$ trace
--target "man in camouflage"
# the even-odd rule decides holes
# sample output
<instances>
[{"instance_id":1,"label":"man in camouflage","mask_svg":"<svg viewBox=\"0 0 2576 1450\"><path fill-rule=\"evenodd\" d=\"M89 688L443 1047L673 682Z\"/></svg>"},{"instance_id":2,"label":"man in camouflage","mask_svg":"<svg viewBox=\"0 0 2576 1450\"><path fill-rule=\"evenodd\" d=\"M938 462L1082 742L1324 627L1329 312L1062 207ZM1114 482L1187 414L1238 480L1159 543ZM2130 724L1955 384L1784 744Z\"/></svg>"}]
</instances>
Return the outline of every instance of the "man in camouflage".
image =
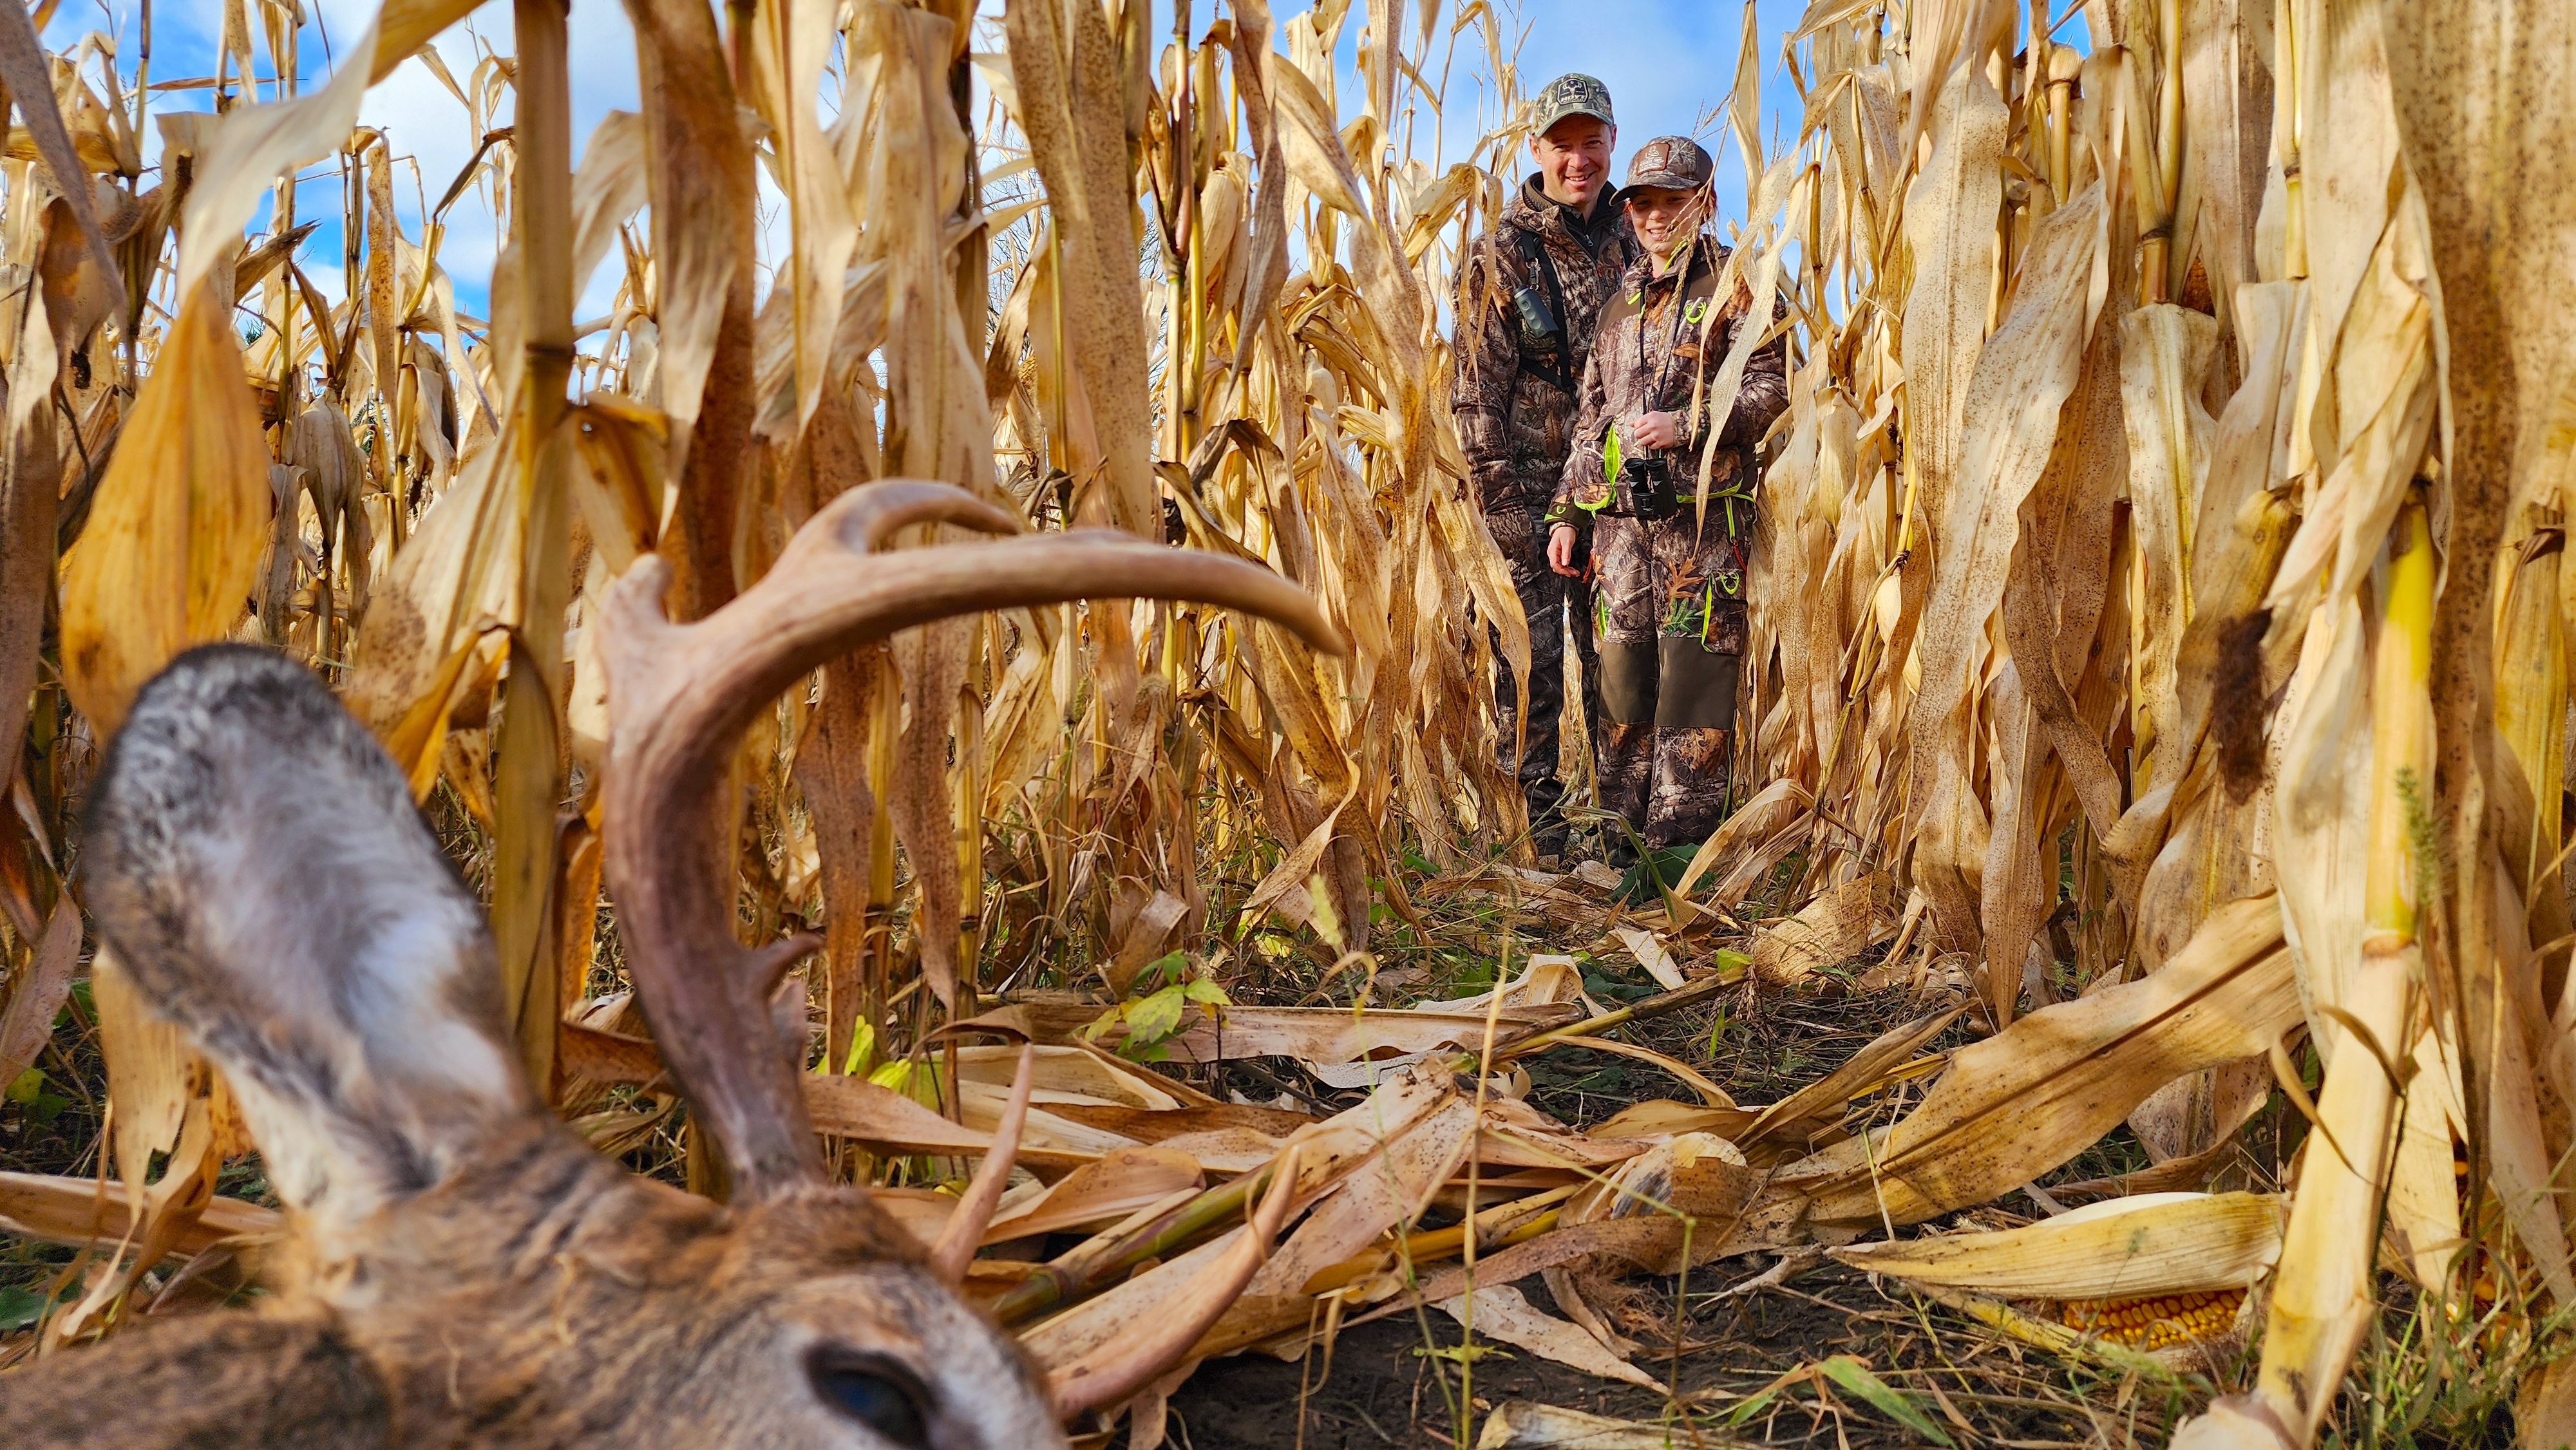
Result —
<instances>
[{"instance_id":1,"label":"man in camouflage","mask_svg":"<svg viewBox=\"0 0 2576 1450\"><path fill-rule=\"evenodd\" d=\"M1718 293L1730 250L1700 230L1712 212L1712 159L1687 137L1662 137L1639 149L1618 197L1642 251L1599 318L1578 393L1577 421L1565 471L1549 508L1551 566L1566 578L1581 573L1581 519L1591 517L1604 721L1596 733L1602 805L1621 814L1650 848L1692 845L1708 837L1726 813L1738 674L1748 626L1744 581L1754 519L1755 446L1787 404L1785 343L1773 337L1752 350L1730 410L1720 417L1709 389L1749 319L1750 293L1739 280Z\"/></svg>"},{"instance_id":2,"label":"man in camouflage","mask_svg":"<svg viewBox=\"0 0 2576 1450\"><path fill-rule=\"evenodd\" d=\"M1458 274L1453 402L1461 441L1491 535L1507 565L1527 617L1531 648L1525 745L1515 763L1517 696L1507 667L1497 680L1502 756L1522 784L1538 855L1561 853L1566 835L1558 773L1566 635L1570 628L1582 667L1588 718L1597 726L1599 712L1589 590L1579 571L1569 577L1547 567L1544 513L1565 466L1575 408L1574 393L1599 311L1636 253L1619 210L1605 198L1615 131L1609 91L1593 77L1570 73L1551 82L1535 100L1530 150L1538 169L1512 196L1493 226L1470 246Z\"/></svg>"}]
</instances>

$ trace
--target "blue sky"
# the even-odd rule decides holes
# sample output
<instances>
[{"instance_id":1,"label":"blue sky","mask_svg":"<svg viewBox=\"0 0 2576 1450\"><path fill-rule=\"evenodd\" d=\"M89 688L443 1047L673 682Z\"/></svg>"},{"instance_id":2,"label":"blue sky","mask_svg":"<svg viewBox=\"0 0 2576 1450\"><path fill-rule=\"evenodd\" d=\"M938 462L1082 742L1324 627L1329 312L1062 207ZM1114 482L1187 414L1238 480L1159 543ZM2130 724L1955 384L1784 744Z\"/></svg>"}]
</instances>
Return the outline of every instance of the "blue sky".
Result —
<instances>
[{"instance_id":1,"label":"blue sky","mask_svg":"<svg viewBox=\"0 0 2576 1450\"><path fill-rule=\"evenodd\" d=\"M1522 0L1516 15L1526 34L1518 60L1524 93L1533 94L1551 77L1567 70L1595 75L1609 85L1619 117L1618 167L1623 174L1629 155L1647 140L1662 134L1694 134L1720 159L1719 196L1727 217L1738 218L1743 202L1741 163L1731 144L1720 147L1717 127L1701 125L1721 108L1733 86L1741 33L1741 5L1719 0ZM1781 39L1794 29L1806 6L1796 0L1760 0L1758 6L1765 108L1784 136L1795 129L1797 96L1778 60Z\"/></svg>"},{"instance_id":2,"label":"blue sky","mask_svg":"<svg viewBox=\"0 0 2576 1450\"><path fill-rule=\"evenodd\" d=\"M1526 94L1563 70L1585 70L1610 84L1620 119L1619 168L1642 142L1658 134L1699 132L1720 160L1720 197L1730 218L1742 205L1741 159L1699 123L1721 105L1733 84L1742 13L1738 5L1666 0L1503 0L1498 13L1523 39L1518 63ZM387 132L396 146L398 207L417 241L419 197L433 203L474 153L467 110L415 59L368 93L360 119ZM575 0L571 7L572 84L577 147L606 110L639 105L632 34L618 0ZM156 83L214 74L221 5L202 1L155 8L152 71ZM480 315L497 237L479 196L451 208L442 256L464 310ZM302 264L318 284L337 297L340 289L339 180L326 166L309 169L297 195L300 218L323 221L302 249ZM90 31L117 39L120 71L130 79L134 69L138 0L72 0L58 9L45 33L48 46L65 50ZM306 90L328 74L325 53L344 55L375 14L376 0L306 0L308 19L300 41ZM1461 36L1451 83L1444 159L1457 159L1472 143L1483 90L1483 48L1473 32ZM510 51L510 7L493 2L434 42L455 80L465 86L486 49ZM1805 8L1796 0L1760 0L1765 102L1775 128L1794 127L1796 97L1777 59L1780 41ZM1354 108L1359 80L1351 64L1366 5L1355 0L1342 45L1344 103ZM615 288L615 267L603 267L579 309L584 318L605 310ZM154 110L210 110L211 95L203 89L155 94ZM1155 0L1158 34L1170 33L1170 0ZM1211 7L1201 2L1194 18L1203 29ZM1282 17L1302 9L1291 1L1274 7ZM270 62L259 41L261 75Z\"/></svg>"}]
</instances>

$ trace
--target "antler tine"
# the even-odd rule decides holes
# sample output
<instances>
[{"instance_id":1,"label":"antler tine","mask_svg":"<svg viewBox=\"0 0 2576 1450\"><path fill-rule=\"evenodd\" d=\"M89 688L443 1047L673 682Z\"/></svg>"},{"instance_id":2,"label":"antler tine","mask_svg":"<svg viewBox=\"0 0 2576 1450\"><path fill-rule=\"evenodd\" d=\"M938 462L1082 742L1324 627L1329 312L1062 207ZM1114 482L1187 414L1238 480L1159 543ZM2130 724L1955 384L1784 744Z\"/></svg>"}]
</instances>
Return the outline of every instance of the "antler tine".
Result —
<instances>
[{"instance_id":1,"label":"antler tine","mask_svg":"<svg viewBox=\"0 0 2576 1450\"><path fill-rule=\"evenodd\" d=\"M894 479L843 492L816 517L831 520L827 535L861 552L874 551L896 530L916 523L941 522L976 528L1002 536L1022 533L1020 519L951 485L921 480Z\"/></svg>"},{"instance_id":2,"label":"antler tine","mask_svg":"<svg viewBox=\"0 0 2576 1450\"><path fill-rule=\"evenodd\" d=\"M1034 1086L1034 1046L1023 1045L1017 1065L1011 1095L996 1129L992 1143L969 1186L928 1255L927 1264L936 1277L953 1286L962 1284L1011 1174Z\"/></svg>"},{"instance_id":3,"label":"antler tine","mask_svg":"<svg viewBox=\"0 0 2576 1450\"><path fill-rule=\"evenodd\" d=\"M849 491L808 521L763 578L713 615L686 625L670 622L660 607L671 567L657 556L642 557L611 590L599 621L612 721L604 784L604 869L617 904L637 988L667 1061L721 1145L737 1194L757 1199L821 1177L822 1165L797 1080L797 1065L778 1050L765 999L784 963L777 947L757 954L733 936L734 845L717 795L742 729L789 685L827 660L911 626L959 613L1105 597L1193 600L1243 610L1280 622L1326 653L1345 652L1339 636L1306 593L1259 566L1107 532L1040 534L995 543L871 553L889 532L917 522L948 522L1003 533L1018 527L1012 517L948 485L900 479Z\"/></svg>"}]
</instances>

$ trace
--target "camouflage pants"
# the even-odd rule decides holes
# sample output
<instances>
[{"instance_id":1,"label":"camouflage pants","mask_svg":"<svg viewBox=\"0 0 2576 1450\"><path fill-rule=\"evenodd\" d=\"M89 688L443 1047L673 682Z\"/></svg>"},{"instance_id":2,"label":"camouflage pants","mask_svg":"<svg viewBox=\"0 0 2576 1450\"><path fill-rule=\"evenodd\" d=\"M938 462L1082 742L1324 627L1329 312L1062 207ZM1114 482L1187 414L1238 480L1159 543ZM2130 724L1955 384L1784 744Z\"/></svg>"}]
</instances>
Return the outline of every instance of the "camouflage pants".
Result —
<instances>
[{"instance_id":1,"label":"camouflage pants","mask_svg":"<svg viewBox=\"0 0 2576 1450\"><path fill-rule=\"evenodd\" d=\"M1689 508L1665 519L1602 517L1594 536L1604 718L1597 749L1603 806L1622 815L1651 848L1695 845L1709 835L1726 815L1738 668L1749 624L1743 593L1743 544L1725 536L1714 516L1703 529Z\"/></svg>"},{"instance_id":2,"label":"camouflage pants","mask_svg":"<svg viewBox=\"0 0 2576 1450\"><path fill-rule=\"evenodd\" d=\"M1570 632L1581 664L1586 718L1596 726L1600 718L1597 653L1594 647L1591 586L1584 581L1555 574L1545 559L1549 530L1537 507L1497 508L1486 513L1488 527L1506 563L1527 620L1530 639L1529 714L1525 746L1517 762L1512 758L1518 725L1516 685L1509 666L1499 661L1495 689L1499 714L1499 755L1521 784L1531 823L1544 850L1562 835L1562 826L1550 823L1566 792L1558 775L1564 695L1566 635Z\"/></svg>"}]
</instances>

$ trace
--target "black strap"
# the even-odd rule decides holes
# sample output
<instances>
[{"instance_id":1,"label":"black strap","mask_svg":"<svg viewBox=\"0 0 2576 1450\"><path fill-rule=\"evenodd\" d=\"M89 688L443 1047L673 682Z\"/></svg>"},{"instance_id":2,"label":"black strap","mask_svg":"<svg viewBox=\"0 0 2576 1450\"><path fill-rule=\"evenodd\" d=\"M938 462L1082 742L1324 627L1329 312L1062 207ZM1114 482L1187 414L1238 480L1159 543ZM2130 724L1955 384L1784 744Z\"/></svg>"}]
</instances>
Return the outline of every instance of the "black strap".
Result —
<instances>
[{"instance_id":1,"label":"black strap","mask_svg":"<svg viewBox=\"0 0 2576 1450\"><path fill-rule=\"evenodd\" d=\"M1675 284L1672 319L1666 353L1646 400L1659 410L1680 343L1684 317L1688 310L1689 289L1701 247L1695 237L1689 245L1682 272ZM1639 335L1640 370L1644 365L1647 346L1645 328L1641 325Z\"/></svg>"},{"instance_id":2,"label":"black strap","mask_svg":"<svg viewBox=\"0 0 2576 1450\"><path fill-rule=\"evenodd\" d=\"M1699 256L1699 242L1695 237L1689 245L1682 272L1676 280L1672 305L1672 322L1665 357L1639 406L1647 411L1660 411L1665 390L1680 341L1684 315L1687 311L1689 288ZM1641 320L1638 337L1639 371L1644 371L1648 356L1647 325ZM1635 311L1643 313L1643 290L1654 285L1656 280L1650 277L1637 292ZM1612 326L1612 311L1606 308L1601 327ZM1616 312L1616 321L1623 325L1629 309L1623 308ZM1618 425L1615 416L1610 425L1614 428ZM1658 454L1667 450L1649 450Z\"/></svg>"},{"instance_id":3,"label":"black strap","mask_svg":"<svg viewBox=\"0 0 2576 1450\"><path fill-rule=\"evenodd\" d=\"M1674 289L1673 310L1665 356L1645 401L1659 409L1681 346L1696 270L1705 238L1695 238ZM1724 268L1712 257L1706 299L1712 309L1720 306L1716 298L1717 284L1723 280ZM1614 321L1623 324L1629 311L1643 311L1642 305L1635 308L1605 309L1600 325L1605 330L1613 328ZM1641 371L1648 353L1644 325L1639 332L1639 360ZM1695 438L1700 421L1695 408L1689 423L1691 435ZM1629 299L1623 294L1622 303Z\"/></svg>"},{"instance_id":4,"label":"black strap","mask_svg":"<svg viewBox=\"0 0 2576 1450\"><path fill-rule=\"evenodd\" d=\"M1551 310L1557 323L1560 342L1556 359L1545 374L1560 390L1570 393L1574 391L1569 365L1575 348L1571 334L1571 320L1567 313L1558 276L1550 255L1542 240L1526 229L1514 228L1514 234L1528 262L1536 268L1544 280Z\"/></svg>"},{"instance_id":5,"label":"black strap","mask_svg":"<svg viewBox=\"0 0 2576 1450\"><path fill-rule=\"evenodd\" d=\"M1575 350L1571 329L1572 320L1566 308L1558 274L1553 264L1552 256L1542 241L1526 231L1523 235L1527 239L1547 288L1551 308L1558 322L1562 341L1560 352L1560 370Z\"/></svg>"}]
</instances>

